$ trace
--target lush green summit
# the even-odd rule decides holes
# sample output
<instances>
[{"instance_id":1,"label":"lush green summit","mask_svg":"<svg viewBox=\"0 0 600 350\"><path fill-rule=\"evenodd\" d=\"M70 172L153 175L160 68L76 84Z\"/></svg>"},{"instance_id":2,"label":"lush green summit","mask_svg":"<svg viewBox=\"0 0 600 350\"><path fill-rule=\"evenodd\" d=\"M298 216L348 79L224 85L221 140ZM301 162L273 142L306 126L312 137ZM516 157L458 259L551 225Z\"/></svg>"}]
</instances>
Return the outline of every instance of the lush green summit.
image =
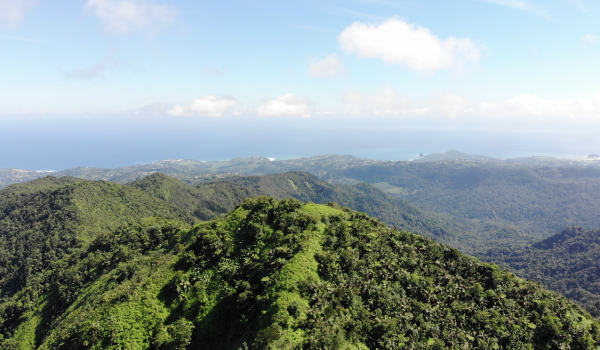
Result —
<instances>
[{"instance_id":1,"label":"lush green summit","mask_svg":"<svg viewBox=\"0 0 600 350\"><path fill-rule=\"evenodd\" d=\"M160 219L144 219L98 235L86 246L75 249L47 269L47 273L56 276L38 289L28 291L30 298L20 317L2 325L3 349L153 348L158 349L196 348L215 349L312 349L423 348L596 349L600 343L600 325L572 302L532 282L528 282L424 237L395 230L363 214L332 204L328 206L261 197L247 200L227 216L190 227L184 223ZM0 315L5 321L14 307L4 301Z\"/></svg>"},{"instance_id":2,"label":"lush green summit","mask_svg":"<svg viewBox=\"0 0 600 350\"><path fill-rule=\"evenodd\" d=\"M564 230L540 242L518 249L495 249L490 251L485 258L496 262L511 269L520 276L534 280L541 281L545 287L559 292L581 303L596 317L600 316L600 230L586 230L582 228L573 227Z\"/></svg>"},{"instance_id":3,"label":"lush green summit","mask_svg":"<svg viewBox=\"0 0 600 350\"><path fill-rule=\"evenodd\" d=\"M587 348L595 338L596 326L585 313L557 295L464 256L453 250L413 234L399 233L359 213L338 207L265 199L247 201L224 219L222 215L236 208L246 197L265 195L322 203L336 202L367 213L401 229L409 230L459 246L471 246L496 236L496 241L521 239L519 232L487 222L479 237L472 236L478 227L473 221L426 213L367 184L347 185L329 184L303 172L293 172L257 177L232 177L224 181L192 186L158 173L125 185L101 181L49 177L0 189L0 340L1 348L43 348L134 347L173 348L188 346L211 348L278 348L293 344L306 348L389 348L413 345L485 347L496 342L505 348L517 348L528 342L559 348L562 341L574 348ZM595 233L573 230L529 248L493 251L484 257L509 264L519 275L543 281L545 285L584 303L594 313L597 301L596 269ZM215 221L190 228L192 224L220 217ZM562 256L560 265L553 257Z\"/></svg>"}]
</instances>

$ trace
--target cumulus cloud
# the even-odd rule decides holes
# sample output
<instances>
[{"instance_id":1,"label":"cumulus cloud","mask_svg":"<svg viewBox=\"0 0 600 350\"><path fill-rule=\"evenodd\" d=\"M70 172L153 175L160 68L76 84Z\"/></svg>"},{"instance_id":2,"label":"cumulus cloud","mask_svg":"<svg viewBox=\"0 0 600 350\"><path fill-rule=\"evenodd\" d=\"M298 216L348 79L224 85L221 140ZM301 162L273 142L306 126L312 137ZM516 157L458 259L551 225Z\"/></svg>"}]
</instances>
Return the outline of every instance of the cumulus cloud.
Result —
<instances>
[{"instance_id":1,"label":"cumulus cloud","mask_svg":"<svg viewBox=\"0 0 600 350\"><path fill-rule=\"evenodd\" d=\"M319 78L323 78L338 77L344 73L345 69L342 63L338 57L334 54L329 54L323 59L312 63L309 67L309 72L311 76Z\"/></svg>"},{"instance_id":2,"label":"cumulus cloud","mask_svg":"<svg viewBox=\"0 0 600 350\"><path fill-rule=\"evenodd\" d=\"M16 25L23 19L27 12L33 8L38 2L34 0L0 0L0 19L6 24L10 26Z\"/></svg>"},{"instance_id":3,"label":"cumulus cloud","mask_svg":"<svg viewBox=\"0 0 600 350\"><path fill-rule=\"evenodd\" d=\"M222 116L225 113L232 109L238 102L231 97L227 97L219 98L213 95L209 95L207 96L196 99L187 107L177 105L170 109L167 113L173 116L208 116L217 118Z\"/></svg>"},{"instance_id":4,"label":"cumulus cloud","mask_svg":"<svg viewBox=\"0 0 600 350\"><path fill-rule=\"evenodd\" d=\"M359 21L354 23L343 31L338 38L341 47L345 52L355 54L367 58L378 58L388 63L402 65L423 73L430 73L441 69L456 68L464 62L478 62L481 56L479 47L468 38L458 38L450 37L443 41L426 28L407 23L393 17L378 25L364 23Z\"/></svg>"},{"instance_id":5,"label":"cumulus cloud","mask_svg":"<svg viewBox=\"0 0 600 350\"><path fill-rule=\"evenodd\" d=\"M156 34L173 24L176 19L178 12L173 5L156 4L147 0L87 0L86 8L103 21L108 31L118 33L129 33L137 30L146 32L152 35Z\"/></svg>"},{"instance_id":6,"label":"cumulus cloud","mask_svg":"<svg viewBox=\"0 0 600 350\"><path fill-rule=\"evenodd\" d=\"M257 115L262 116L276 117L293 116L301 116L306 118L311 116L311 109L308 103L304 98L289 93L282 96L274 98L259 105L255 111Z\"/></svg>"},{"instance_id":7,"label":"cumulus cloud","mask_svg":"<svg viewBox=\"0 0 600 350\"><path fill-rule=\"evenodd\" d=\"M600 40L600 38L597 36L591 34L587 34L587 35L582 36L581 41L586 44L597 44Z\"/></svg>"}]
</instances>

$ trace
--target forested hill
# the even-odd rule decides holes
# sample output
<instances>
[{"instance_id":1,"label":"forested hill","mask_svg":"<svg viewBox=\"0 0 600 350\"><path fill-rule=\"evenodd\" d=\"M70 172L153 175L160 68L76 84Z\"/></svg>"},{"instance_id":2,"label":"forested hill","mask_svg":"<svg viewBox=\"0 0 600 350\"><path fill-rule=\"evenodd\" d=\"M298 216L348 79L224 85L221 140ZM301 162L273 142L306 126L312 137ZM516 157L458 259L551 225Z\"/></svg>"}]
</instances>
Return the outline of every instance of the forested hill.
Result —
<instances>
[{"instance_id":1,"label":"forested hill","mask_svg":"<svg viewBox=\"0 0 600 350\"><path fill-rule=\"evenodd\" d=\"M192 223L192 219L177 208L142 191L109 182L93 182L67 177L59 178L47 177L22 184L14 185L0 190L0 289L3 295L11 295L35 280L37 275L54 262L70 252L74 248L92 240L97 234L115 229L123 224L136 221L144 217L156 215L184 220Z\"/></svg>"},{"instance_id":2,"label":"forested hill","mask_svg":"<svg viewBox=\"0 0 600 350\"><path fill-rule=\"evenodd\" d=\"M193 186L160 173L156 173L126 185L138 189L166 201L189 215L201 220L211 219L232 210L247 197L262 195L272 196L278 199L291 198L323 204L335 202L378 218L390 225L444 241L460 244L459 229L468 227L473 231L476 226L468 223L450 221L422 211L406 202L394 199L374 187L364 183L352 185L329 184L312 175L301 172L288 172L288 173L260 176L234 177L227 180ZM463 231L465 237L470 236Z\"/></svg>"},{"instance_id":3,"label":"forested hill","mask_svg":"<svg viewBox=\"0 0 600 350\"><path fill-rule=\"evenodd\" d=\"M322 204L333 202L366 213L400 229L404 229L433 238L439 241L457 248L466 253L475 254L489 250L491 247L521 245L530 242L533 238L522 232L513 225L482 219L473 220L444 214L426 212L403 200L393 198L382 191L366 183L358 183L354 185L332 184L327 183L310 174L302 172L289 172L282 174L275 174L259 176L242 176L229 178L222 181L254 189L264 194L280 199L292 197L304 201L311 201Z\"/></svg>"},{"instance_id":4,"label":"forested hill","mask_svg":"<svg viewBox=\"0 0 600 350\"><path fill-rule=\"evenodd\" d=\"M574 227L564 230L544 240L520 249L495 249L489 252L486 258L499 263L513 271L521 277L541 281L545 287L557 291L582 304L595 316L600 317L600 230L586 230L582 228Z\"/></svg>"},{"instance_id":5,"label":"forested hill","mask_svg":"<svg viewBox=\"0 0 600 350\"><path fill-rule=\"evenodd\" d=\"M107 348L172 349L282 349L286 348L357 349L495 348L510 349L596 349L600 343L600 324L566 298L502 271L494 265L485 264L422 236L397 231L363 214L334 205L327 206L263 197L248 200L227 216L190 227L185 223L156 219L145 219L99 235L85 247L78 248L45 270L45 274L57 276L38 288L20 294L20 304L12 298L2 300L0 310L1 349L103 349Z\"/></svg>"},{"instance_id":6,"label":"forested hill","mask_svg":"<svg viewBox=\"0 0 600 350\"><path fill-rule=\"evenodd\" d=\"M153 174L127 184L125 186L137 189L156 197L178 208L189 215L199 220L209 220L226 213L232 210L246 198L258 196L265 193L253 188L239 186L231 183L219 182L204 184L197 186L186 184L179 180L161 173L153 173Z\"/></svg>"},{"instance_id":7,"label":"forested hill","mask_svg":"<svg viewBox=\"0 0 600 350\"><path fill-rule=\"evenodd\" d=\"M385 165L373 165L353 168L337 173L333 179L339 181L349 179L368 182L396 198L405 200L426 211L447 214L462 218L490 220L502 224L515 225L518 229L541 238L570 226L581 226L591 230L600 226L600 213L597 209L600 205L600 169L592 167L585 168L567 167L542 168L522 165L518 166L506 164L465 162L426 162L420 163L398 162Z\"/></svg>"}]
</instances>

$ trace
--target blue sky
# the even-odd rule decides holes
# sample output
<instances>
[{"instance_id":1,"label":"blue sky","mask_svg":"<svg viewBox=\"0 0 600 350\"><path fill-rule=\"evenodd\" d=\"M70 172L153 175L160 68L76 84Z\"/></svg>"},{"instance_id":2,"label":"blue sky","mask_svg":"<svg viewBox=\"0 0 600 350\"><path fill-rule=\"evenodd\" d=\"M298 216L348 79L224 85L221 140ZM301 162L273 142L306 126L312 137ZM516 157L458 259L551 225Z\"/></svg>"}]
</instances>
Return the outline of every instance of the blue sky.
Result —
<instances>
[{"instance_id":1,"label":"blue sky","mask_svg":"<svg viewBox=\"0 0 600 350\"><path fill-rule=\"evenodd\" d=\"M77 0L0 0L0 132L10 136L0 140L1 148L26 130L73 130L61 137L75 140L74 135L90 135L88 139L110 140L109 133L92 130L97 120L126 120L122 136L141 140L149 135L131 125L147 122L162 128L193 127L199 132L208 128L231 146L231 152L223 154L218 140L213 157L235 156L236 141L228 136L231 130L262 130L275 122L280 133L294 139L298 122L317 129L330 122L373 141L364 147L337 153L370 153L363 148L382 149L376 129L455 130L477 134L482 140L462 149L474 152L486 141L485 132L524 138L541 133L570 133L569 142L520 147L523 152L577 154L600 147L600 141L589 133L600 124L600 4L589 0L512 0L400 1L378 0L336 1L273 1ZM0 167L24 164L36 167L32 153L14 151ZM285 154L309 156L305 143L299 143ZM438 151L444 151L463 141L449 139ZM503 151L488 144L480 149L502 155ZM72 147L89 147L83 139ZM138 161L141 156L132 156L121 162ZM325 152L336 147L326 147L309 152ZM32 141L31 150L41 146ZM71 128L75 120L80 129Z\"/></svg>"}]
</instances>

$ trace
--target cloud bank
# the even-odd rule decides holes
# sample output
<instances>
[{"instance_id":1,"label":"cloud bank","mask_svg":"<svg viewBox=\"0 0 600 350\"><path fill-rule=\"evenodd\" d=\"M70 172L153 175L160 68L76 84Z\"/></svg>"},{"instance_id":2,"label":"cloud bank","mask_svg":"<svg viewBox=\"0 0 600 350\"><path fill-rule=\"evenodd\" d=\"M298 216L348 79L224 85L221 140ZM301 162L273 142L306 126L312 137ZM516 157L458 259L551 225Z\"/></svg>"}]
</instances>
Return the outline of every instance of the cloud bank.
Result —
<instances>
[{"instance_id":1,"label":"cloud bank","mask_svg":"<svg viewBox=\"0 0 600 350\"><path fill-rule=\"evenodd\" d=\"M343 31L338 38L341 48L346 52L366 58L378 58L388 63L401 65L423 73L430 73L441 69L456 68L465 62L477 62L481 57L480 49L468 38L455 38L451 36L445 40L441 40L427 28L422 27L407 23L393 17L378 25L365 23L359 21L354 23Z\"/></svg>"},{"instance_id":2,"label":"cloud bank","mask_svg":"<svg viewBox=\"0 0 600 350\"><path fill-rule=\"evenodd\" d=\"M504 107L520 115L540 117L567 117L571 118L580 117L600 117L600 94L589 98L577 98L547 99L527 93L513 97L508 100Z\"/></svg>"},{"instance_id":3,"label":"cloud bank","mask_svg":"<svg viewBox=\"0 0 600 350\"><path fill-rule=\"evenodd\" d=\"M107 31L117 33L128 33L136 31L142 31L154 35L172 25L176 19L179 11L172 5L157 4L153 3L148 0L87 0L86 8L104 22Z\"/></svg>"},{"instance_id":4,"label":"cloud bank","mask_svg":"<svg viewBox=\"0 0 600 350\"><path fill-rule=\"evenodd\" d=\"M525 93L513 97L502 103L488 102L481 103L473 107L469 107L465 100L460 104L456 104L455 115L501 117L511 117L545 119L593 119L600 120L600 93L594 96L587 98L582 97L576 98L572 98L550 99L534 95L530 93Z\"/></svg>"},{"instance_id":5,"label":"cloud bank","mask_svg":"<svg viewBox=\"0 0 600 350\"><path fill-rule=\"evenodd\" d=\"M257 115L261 116L274 117L299 116L307 118L311 116L311 109L308 103L304 98L289 93L282 96L274 98L259 105L258 106L255 111Z\"/></svg>"},{"instance_id":6,"label":"cloud bank","mask_svg":"<svg viewBox=\"0 0 600 350\"><path fill-rule=\"evenodd\" d=\"M517 95L503 102L484 102L474 105L464 96L447 91L439 92L432 92L428 97L418 99L410 98L399 93L390 86L384 86L381 90L369 95L353 90L348 90L342 95L341 100L344 104L348 113L363 115L435 116L456 117L490 117L513 118L537 118L600 119L600 94L587 98L573 98L551 99L545 98L528 93Z\"/></svg>"},{"instance_id":7,"label":"cloud bank","mask_svg":"<svg viewBox=\"0 0 600 350\"><path fill-rule=\"evenodd\" d=\"M166 113L173 116L208 116L218 118L227 112L238 103L235 99L228 97L218 98L212 94L207 96L196 99L187 107L176 105Z\"/></svg>"}]
</instances>

